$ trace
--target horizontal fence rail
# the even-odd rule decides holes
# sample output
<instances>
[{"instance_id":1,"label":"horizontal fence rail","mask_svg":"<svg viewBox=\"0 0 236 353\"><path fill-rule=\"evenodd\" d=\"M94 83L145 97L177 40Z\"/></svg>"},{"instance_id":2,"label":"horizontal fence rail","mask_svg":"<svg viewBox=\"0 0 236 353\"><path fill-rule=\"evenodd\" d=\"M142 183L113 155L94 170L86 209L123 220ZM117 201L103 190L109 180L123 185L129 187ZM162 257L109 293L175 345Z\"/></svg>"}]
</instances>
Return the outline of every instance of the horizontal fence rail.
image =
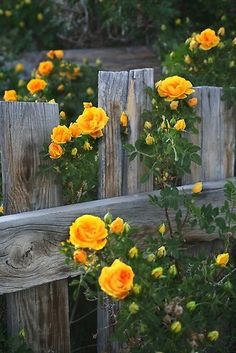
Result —
<instances>
[{"instance_id":1,"label":"horizontal fence rail","mask_svg":"<svg viewBox=\"0 0 236 353\"><path fill-rule=\"evenodd\" d=\"M106 212L111 212L115 217L119 216L123 218L132 225L140 228L139 234L144 235L156 232L158 226L164 219L163 211L149 202L148 194L159 195L158 191L154 192L137 194L136 195L124 196L65 206L6 216L0 218L0 232L1 236L0 251L0 294L13 292L45 283L76 275L69 266L65 265L63 255L59 253L59 243L67 239L70 224L78 217L84 214L92 214L103 217ZM223 205L224 194L223 189L224 181L204 182L204 189L198 199L200 204L212 202L214 206ZM217 238L217 234L211 235L206 235L196 230L186 231L186 239L188 242L205 241L210 241ZM191 193L191 185L188 185L179 187L187 192ZM145 218L143 215L145 209Z\"/></svg>"}]
</instances>

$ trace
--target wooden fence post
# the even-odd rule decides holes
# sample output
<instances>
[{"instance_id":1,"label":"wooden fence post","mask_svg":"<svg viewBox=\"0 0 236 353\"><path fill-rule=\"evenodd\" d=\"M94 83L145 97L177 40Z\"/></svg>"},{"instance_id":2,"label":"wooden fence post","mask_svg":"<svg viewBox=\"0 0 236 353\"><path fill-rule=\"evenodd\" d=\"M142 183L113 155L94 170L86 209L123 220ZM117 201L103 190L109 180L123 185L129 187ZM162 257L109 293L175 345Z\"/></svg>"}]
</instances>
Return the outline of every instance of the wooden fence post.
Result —
<instances>
[{"instance_id":1,"label":"wooden fence post","mask_svg":"<svg viewBox=\"0 0 236 353\"><path fill-rule=\"evenodd\" d=\"M10 214L61 205L59 187L49 175L39 174L39 166L42 160L40 153L45 143L49 143L51 129L59 123L58 105L45 103L5 102L0 102L0 143L2 154L3 200L6 214ZM7 322L9 335L18 335L20 330L24 329L27 341L34 353L70 353L68 290L67 280L53 282L29 289L6 295L7 307ZM22 266L33 257L35 249L23 243L14 256L22 259Z\"/></svg>"},{"instance_id":2,"label":"wooden fence post","mask_svg":"<svg viewBox=\"0 0 236 353\"><path fill-rule=\"evenodd\" d=\"M138 158L128 164L127 156L122 146L121 136L120 117L123 111L127 114L129 123L127 143L134 143L137 138L142 127L141 113L146 109L151 109L151 104L150 100L145 90L145 88L154 86L154 74L153 69L143 69L141 70L136 70L117 72L100 72L98 83L98 106L103 107L106 111L110 119L104 131L104 136L100 144L100 173L99 198L104 198L132 194L144 191L149 191L153 190L153 181L151 177L146 183L141 184L140 178L144 169ZM114 318L118 309L117 305L112 304L108 297L104 296L98 305L98 330L97 349L98 353L119 353L119 344L109 340L114 330Z\"/></svg>"},{"instance_id":3,"label":"wooden fence post","mask_svg":"<svg viewBox=\"0 0 236 353\"><path fill-rule=\"evenodd\" d=\"M191 141L201 147L200 153L202 161L202 165L200 167L193 163L191 170L191 175L186 175L183 180L182 184L186 184L193 183L197 181L209 181L222 180L234 176L235 162L235 151L236 129L236 107L234 106L230 108L226 102L222 100L222 88L205 86L201 87L196 87L194 96L198 97L198 104L196 108L196 112L202 119L199 125L199 134L190 137Z\"/></svg>"}]
</instances>

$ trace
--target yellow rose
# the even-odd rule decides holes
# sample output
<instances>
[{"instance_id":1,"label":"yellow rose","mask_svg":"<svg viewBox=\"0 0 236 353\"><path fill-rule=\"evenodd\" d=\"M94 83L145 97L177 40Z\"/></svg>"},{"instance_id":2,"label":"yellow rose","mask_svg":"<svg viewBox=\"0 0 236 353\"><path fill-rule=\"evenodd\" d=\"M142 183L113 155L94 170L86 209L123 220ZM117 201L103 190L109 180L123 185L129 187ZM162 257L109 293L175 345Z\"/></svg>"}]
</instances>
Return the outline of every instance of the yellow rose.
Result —
<instances>
[{"instance_id":1,"label":"yellow rose","mask_svg":"<svg viewBox=\"0 0 236 353\"><path fill-rule=\"evenodd\" d=\"M190 98L187 102L188 106L191 107L195 107L197 105L198 101L199 100L195 97Z\"/></svg>"},{"instance_id":2,"label":"yellow rose","mask_svg":"<svg viewBox=\"0 0 236 353\"><path fill-rule=\"evenodd\" d=\"M49 155L51 159L57 159L61 157L63 153L63 150L61 146L55 143L51 143L49 146Z\"/></svg>"},{"instance_id":3,"label":"yellow rose","mask_svg":"<svg viewBox=\"0 0 236 353\"><path fill-rule=\"evenodd\" d=\"M145 121L144 126L145 129L151 129L152 127L152 123L148 121Z\"/></svg>"},{"instance_id":4,"label":"yellow rose","mask_svg":"<svg viewBox=\"0 0 236 353\"><path fill-rule=\"evenodd\" d=\"M220 27L218 31L217 32L218 36L224 36L225 34L225 28L224 27Z\"/></svg>"},{"instance_id":5,"label":"yellow rose","mask_svg":"<svg viewBox=\"0 0 236 353\"><path fill-rule=\"evenodd\" d=\"M179 119L181 120L178 120L174 126L175 130L180 131L181 131L185 130L186 126L185 120L183 119Z\"/></svg>"},{"instance_id":6,"label":"yellow rose","mask_svg":"<svg viewBox=\"0 0 236 353\"><path fill-rule=\"evenodd\" d=\"M51 59L54 59L54 50L50 50L47 54L47 57Z\"/></svg>"},{"instance_id":7,"label":"yellow rose","mask_svg":"<svg viewBox=\"0 0 236 353\"><path fill-rule=\"evenodd\" d=\"M210 331L207 335L208 339L213 342L214 341L216 341L219 337L219 332L216 330L212 331Z\"/></svg>"},{"instance_id":8,"label":"yellow rose","mask_svg":"<svg viewBox=\"0 0 236 353\"><path fill-rule=\"evenodd\" d=\"M66 113L64 111L60 111L60 113L59 114L61 119L66 119Z\"/></svg>"},{"instance_id":9,"label":"yellow rose","mask_svg":"<svg viewBox=\"0 0 236 353\"><path fill-rule=\"evenodd\" d=\"M100 250L106 245L108 232L105 227L105 223L98 217L91 215L83 215L75 220L70 227L70 236L69 240L73 245L78 246L82 248L88 248L96 250Z\"/></svg>"},{"instance_id":10,"label":"yellow rose","mask_svg":"<svg viewBox=\"0 0 236 353\"><path fill-rule=\"evenodd\" d=\"M54 56L58 59L62 59L64 55L64 51L62 50L54 50L53 52Z\"/></svg>"},{"instance_id":11,"label":"yellow rose","mask_svg":"<svg viewBox=\"0 0 236 353\"><path fill-rule=\"evenodd\" d=\"M19 63L17 64L16 64L15 68L15 72L18 73L20 73L24 71L24 65L20 63Z\"/></svg>"},{"instance_id":12,"label":"yellow rose","mask_svg":"<svg viewBox=\"0 0 236 353\"><path fill-rule=\"evenodd\" d=\"M43 76L47 76L48 75L53 71L54 67L53 63L50 61L43 61L45 62L41 62L38 67L38 73Z\"/></svg>"},{"instance_id":13,"label":"yellow rose","mask_svg":"<svg viewBox=\"0 0 236 353\"><path fill-rule=\"evenodd\" d=\"M124 222L122 218L117 217L110 225L110 229L112 233L118 234L122 234L124 230Z\"/></svg>"},{"instance_id":14,"label":"yellow rose","mask_svg":"<svg viewBox=\"0 0 236 353\"><path fill-rule=\"evenodd\" d=\"M152 145L154 142L154 137L150 134L149 133L146 137L145 141L147 145Z\"/></svg>"},{"instance_id":15,"label":"yellow rose","mask_svg":"<svg viewBox=\"0 0 236 353\"><path fill-rule=\"evenodd\" d=\"M154 269L153 269L151 273L152 276L156 279L160 278L163 274L163 269L162 267L158 267Z\"/></svg>"},{"instance_id":16,"label":"yellow rose","mask_svg":"<svg viewBox=\"0 0 236 353\"><path fill-rule=\"evenodd\" d=\"M200 44L200 48L203 50L209 50L214 47L218 45L220 41L220 39L217 35L216 37L215 31L209 28L207 28L199 34L197 35L196 36L196 41Z\"/></svg>"},{"instance_id":17,"label":"yellow rose","mask_svg":"<svg viewBox=\"0 0 236 353\"><path fill-rule=\"evenodd\" d=\"M179 101L172 101L170 104L170 109L173 110L177 110L179 103Z\"/></svg>"},{"instance_id":18,"label":"yellow rose","mask_svg":"<svg viewBox=\"0 0 236 353\"><path fill-rule=\"evenodd\" d=\"M100 134L102 129L104 128L107 123L109 118L107 117L106 113L102 108L90 107L89 108L85 108L82 114L78 117L76 121L78 124L82 132L82 134L88 134L95 138L94 136L99 137L97 134Z\"/></svg>"},{"instance_id":19,"label":"yellow rose","mask_svg":"<svg viewBox=\"0 0 236 353\"><path fill-rule=\"evenodd\" d=\"M60 84L59 86L58 84L57 91L62 92L63 92L65 88L64 84Z\"/></svg>"},{"instance_id":20,"label":"yellow rose","mask_svg":"<svg viewBox=\"0 0 236 353\"><path fill-rule=\"evenodd\" d=\"M189 65L190 63L191 65L192 60L190 56L191 55L185 55L184 58L184 62Z\"/></svg>"},{"instance_id":21,"label":"yellow rose","mask_svg":"<svg viewBox=\"0 0 236 353\"><path fill-rule=\"evenodd\" d=\"M82 133L80 128L78 124L79 123L71 123L69 127L69 129L73 138L76 138L82 135L80 134Z\"/></svg>"},{"instance_id":22,"label":"yellow rose","mask_svg":"<svg viewBox=\"0 0 236 353\"><path fill-rule=\"evenodd\" d=\"M227 264L229 260L229 253L221 253L223 254L219 254L216 258L216 264L221 267L225 267Z\"/></svg>"},{"instance_id":23,"label":"yellow rose","mask_svg":"<svg viewBox=\"0 0 236 353\"><path fill-rule=\"evenodd\" d=\"M192 192L196 194L196 193L200 193L202 191L203 187L203 186L202 182L198 182L196 183L195 183L192 189Z\"/></svg>"},{"instance_id":24,"label":"yellow rose","mask_svg":"<svg viewBox=\"0 0 236 353\"><path fill-rule=\"evenodd\" d=\"M162 223L159 227L159 229L158 229L161 235L163 235L165 233L166 229L166 227L164 223Z\"/></svg>"},{"instance_id":25,"label":"yellow rose","mask_svg":"<svg viewBox=\"0 0 236 353\"><path fill-rule=\"evenodd\" d=\"M127 127L128 123L128 118L126 114L124 113L126 112L122 112L121 116L120 117L120 123L122 126L123 127Z\"/></svg>"},{"instance_id":26,"label":"yellow rose","mask_svg":"<svg viewBox=\"0 0 236 353\"><path fill-rule=\"evenodd\" d=\"M165 246L160 246L162 247L159 247L157 251L157 255L159 258L164 257L166 256L167 252Z\"/></svg>"},{"instance_id":27,"label":"yellow rose","mask_svg":"<svg viewBox=\"0 0 236 353\"><path fill-rule=\"evenodd\" d=\"M130 258L136 258L138 255L138 248L134 246L135 247L133 247L129 250L129 254L128 252Z\"/></svg>"},{"instance_id":28,"label":"yellow rose","mask_svg":"<svg viewBox=\"0 0 236 353\"><path fill-rule=\"evenodd\" d=\"M58 125L58 126L53 128L51 136L52 141L55 143L59 144L63 144L71 140L71 136L72 136L70 129L64 125Z\"/></svg>"},{"instance_id":29,"label":"yellow rose","mask_svg":"<svg viewBox=\"0 0 236 353\"><path fill-rule=\"evenodd\" d=\"M171 325L170 330L171 328L171 331L175 333L179 333L181 331L182 327L181 323L179 322L181 321L174 321Z\"/></svg>"},{"instance_id":30,"label":"yellow rose","mask_svg":"<svg viewBox=\"0 0 236 353\"><path fill-rule=\"evenodd\" d=\"M33 79L28 82L27 87L28 91L32 94L34 94L40 91L44 90L47 85L47 83L42 79Z\"/></svg>"},{"instance_id":31,"label":"yellow rose","mask_svg":"<svg viewBox=\"0 0 236 353\"><path fill-rule=\"evenodd\" d=\"M73 254L73 258L75 262L83 264L87 264L88 263L88 259L87 254L84 250L75 250Z\"/></svg>"},{"instance_id":32,"label":"yellow rose","mask_svg":"<svg viewBox=\"0 0 236 353\"><path fill-rule=\"evenodd\" d=\"M188 95L194 92L191 82L179 76L173 76L169 77L164 80L158 82L155 86L159 95L164 98L165 98L166 101L172 101L176 99L183 99L187 97L187 95Z\"/></svg>"},{"instance_id":33,"label":"yellow rose","mask_svg":"<svg viewBox=\"0 0 236 353\"><path fill-rule=\"evenodd\" d=\"M6 90L4 93L3 99L6 101L17 101L17 94L15 90Z\"/></svg>"},{"instance_id":34,"label":"yellow rose","mask_svg":"<svg viewBox=\"0 0 236 353\"><path fill-rule=\"evenodd\" d=\"M117 258L110 267L104 267L102 270L98 281L101 288L105 293L117 299L124 299L129 293L129 292L133 287L133 283L134 273L131 267L119 260Z\"/></svg>"},{"instance_id":35,"label":"yellow rose","mask_svg":"<svg viewBox=\"0 0 236 353\"><path fill-rule=\"evenodd\" d=\"M84 150L87 151L94 149L93 148L89 142L87 141L85 141L83 147Z\"/></svg>"},{"instance_id":36,"label":"yellow rose","mask_svg":"<svg viewBox=\"0 0 236 353\"><path fill-rule=\"evenodd\" d=\"M3 214L4 212L4 208L2 204L0 206L0 214Z\"/></svg>"}]
</instances>

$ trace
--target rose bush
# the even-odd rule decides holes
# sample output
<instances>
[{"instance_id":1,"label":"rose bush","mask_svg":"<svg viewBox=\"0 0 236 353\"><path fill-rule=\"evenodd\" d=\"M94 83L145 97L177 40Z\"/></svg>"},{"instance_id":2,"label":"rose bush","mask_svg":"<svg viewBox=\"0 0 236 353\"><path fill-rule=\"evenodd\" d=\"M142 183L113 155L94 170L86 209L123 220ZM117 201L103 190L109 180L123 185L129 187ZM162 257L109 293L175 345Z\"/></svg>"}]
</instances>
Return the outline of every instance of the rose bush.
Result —
<instances>
[{"instance_id":1,"label":"rose bush","mask_svg":"<svg viewBox=\"0 0 236 353\"><path fill-rule=\"evenodd\" d=\"M119 312L115 313L114 319L116 323L114 338L121 343L126 342L126 352L143 353L202 353L213 351L219 353L232 353L235 346L235 338L236 327L233 321L236 310L235 244L236 220L234 209L236 205L236 185L229 180L224 187L225 199L221 206L215 207L210 204L198 204L197 199L204 188L204 183L198 181L188 193L177 186L181 177L190 170L191 161L200 163L199 148L190 142L185 135L189 132L196 133L196 125L199 120L193 111L198 100L187 96L194 93L190 82L186 84L182 77L177 80L183 83L179 91L173 83L176 78L162 80L170 83L164 91L156 89L149 92L152 98L153 110L144 113L143 131L134 145L126 145L130 158L141 157L147 169L144 179L152 173L159 191L150 197L151 204L163 210L163 217L152 231L152 235L147 234L141 238L136 235L137 229L133 228L119 216L114 219L108 212L100 222L106 230L105 242L96 249L97 234L92 215L82 215L91 223L84 228L77 223L76 234L85 234L89 242L81 243L69 239L61 244L61 251L66 257L66 261L81 271L80 279L74 281L75 293L83 286L89 299L98 299L94 285L116 301L122 302ZM206 251L199 251L193 254L185 241L186 232L190 231L191 227L198 228L208 234L217 232L221 241L220 248L215 248L213 254ZM77 256L78 251L83 251L83 255ZM165 92L174 92L174 97L170 94ZM190 98L194 103L189 104Z\"/></svg>"}]
</instances>

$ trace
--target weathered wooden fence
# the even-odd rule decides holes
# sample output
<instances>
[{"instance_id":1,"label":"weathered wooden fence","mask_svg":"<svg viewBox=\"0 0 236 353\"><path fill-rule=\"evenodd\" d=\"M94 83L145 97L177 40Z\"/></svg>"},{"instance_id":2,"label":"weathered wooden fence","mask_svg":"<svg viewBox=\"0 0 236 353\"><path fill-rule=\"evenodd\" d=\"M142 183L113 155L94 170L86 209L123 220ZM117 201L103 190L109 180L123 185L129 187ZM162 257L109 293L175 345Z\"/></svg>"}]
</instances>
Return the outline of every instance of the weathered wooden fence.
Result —
<instances>
[{"instance_id":1,"label":"weathered wooden fence","mask_svg":"<svg viewBox=\"0 0 236 353\"><path fill-rule=\"evenodd\" d=\"M155 230L158 223L164 219L162 212L148 202L148 195L152 190L152 179L143 184L139 183L143 168L138 159L129 164L122 148L120 132L120 115L124 110L129 117L130 129L129 142L135 141L141 127L141 111L150 107L150 102L145 92L145 87L153 85L153 69L145 69L120 72L101 72L99 76L99 105L105 109L110 117L109 123L105 129L103 138L100 144L99 200L75 205L60 206L60 192L55 180L38 174L38 169L41 159L40 153L43 143L49 142L51 128L58 123L58 105L42 103L16 103L0 102L0 143L2 154L4 205L7 215L0 218L0 294L7 294L7 310L8 332L15 335L24 327L27 340L35 353L70 353L67 277L76 275L64 262L64 257L58 252L58 244L68 237L68 228L72 221L80 215L87 213L102 216L109 210L114 216L119 216L139 227L144 234ZM205 87L196 89L199 100L199 113L203 118L200 128L200 144L203 148L203 166L193 170L192 177L185 181L190 182L196 178L206 181L199 202L211 202L217 205L222 202L224 181L215 181L234 176L235 121L233 109L229 110L220 100L221 89ZM117 353L119 349L118 345L109 343L110 330L106 328L112 322L107 311L102 310L104 297L98 309L98 353ZM211 245L216 236L203 236L195 231L187 234L186 239L191 242L206 241ZM186 185L184 189L191 192L191 186Z\"/></svg>"}]
</instances>

